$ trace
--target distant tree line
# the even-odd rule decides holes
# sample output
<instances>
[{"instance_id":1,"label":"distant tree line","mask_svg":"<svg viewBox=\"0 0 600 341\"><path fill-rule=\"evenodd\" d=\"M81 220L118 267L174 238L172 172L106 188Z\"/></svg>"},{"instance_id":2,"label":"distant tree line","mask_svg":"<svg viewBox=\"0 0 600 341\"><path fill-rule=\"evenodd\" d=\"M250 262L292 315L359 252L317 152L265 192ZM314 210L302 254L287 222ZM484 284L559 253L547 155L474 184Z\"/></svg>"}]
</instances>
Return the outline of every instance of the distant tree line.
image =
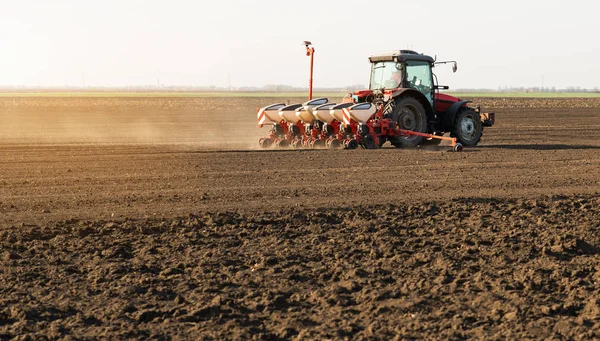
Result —
<instances>
[{"instance_id":1,"label":"distant tree line","mask_svg":"<svg viewBox=\"0 0 600 341\"><path fill-rule=\"evenodd\" d=\"M500 87L496 90L499 92L549 92L572 93L600 93L600 89L597 86L591 89L587 88L583 88L579 86L569 86L565 88L557 88L554 86L550 87ZM475 91L474 89L470 91Z\"/></svg>"},{"instance_id":2,"label":"distant tree line","mask_svg":"<svg viewBox=\"0 0 600 341\"><path fill-rule=\"evenodd\" d=\"M0 87L0 92L21 91L158 91L199 91L222 92L234 91L243 92L294 92L307 91L309 87L298 87L282 84L270 84L263 86L241 86L235 87L203 86L189 86L147 85L116 87L89 86L83 87L69 86L59 87L42 87L20 86L4 86ZM600 93L599 86L590 89L577 86L570 86L565 88L547 87L520 87L504 86L496 89L480 88L460 88L450 90L454 92L549 92L572 93ZM312 90L316 92L352 92L360 90L368 89L368 85L360 84L354 84L350 85L337 87L316 87Z\"/></svg>"}]
</instances>

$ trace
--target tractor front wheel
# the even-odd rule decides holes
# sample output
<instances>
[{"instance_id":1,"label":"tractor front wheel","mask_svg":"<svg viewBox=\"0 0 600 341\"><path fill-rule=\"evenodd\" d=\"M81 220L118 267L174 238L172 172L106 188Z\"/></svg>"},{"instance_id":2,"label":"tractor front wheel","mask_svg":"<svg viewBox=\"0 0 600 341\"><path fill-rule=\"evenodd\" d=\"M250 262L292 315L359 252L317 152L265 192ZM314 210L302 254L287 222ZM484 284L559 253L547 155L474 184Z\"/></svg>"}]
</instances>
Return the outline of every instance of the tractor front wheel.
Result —
<instances>
[{"instance_id":1,"label":"tractor front wheel","mask_svg":"<svg viewBox=\"0 0 600 341\"><path fill-rule=\"evenodd\" d=\"M469 147L473 147L477 145L482 137L483 127L481 120L480 115L470 108L463 109L456 116L452 134L462 145Z\"/></svg>"},{"instance_id":2,"label":"tractor front wheel","mask_svg":"<svg viewBox=\"0 0 600 341\"><path fill-rule=\"evenodd\" d=\"M395 100L394 107L391 114L392 121L395 122L400 129L422 133L426 133L427 121L426 112L420 101L412 97L402 97ZM390 143L396 147L417 147L422 141L424 137L412 135L410 136L401 136L389 137Z\"/></svg>"}]
</instances>

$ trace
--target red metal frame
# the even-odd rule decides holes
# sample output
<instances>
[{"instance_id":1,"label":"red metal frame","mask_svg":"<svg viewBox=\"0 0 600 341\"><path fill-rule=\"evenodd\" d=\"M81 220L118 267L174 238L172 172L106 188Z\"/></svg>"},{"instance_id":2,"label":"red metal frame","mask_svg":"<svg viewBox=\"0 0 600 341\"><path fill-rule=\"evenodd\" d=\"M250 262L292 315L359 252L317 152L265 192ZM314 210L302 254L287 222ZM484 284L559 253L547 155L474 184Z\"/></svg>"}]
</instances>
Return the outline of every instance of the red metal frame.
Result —
<instances>
[{"instance_id":1,"label":"red metal frame","mask_svg":"<svg viewBox=\"0 0 600 341\"><path fill-rule=\"evenodd\" d=\"M386 138L398 136L420 136L429 139L436 139L450 141L453 148L457 151L461 151L462 147L454 137L447 137L401 129L397 127L392 128L392 121L388 118L383 118L383 106L380 106L376 112L364 124L362 131L359 132L359 123L353 120L349 119L345 122L334 121L328 124L328 129L332 129L330 133L326 133L321 129L314 126L308 127L299 121L296 123L288 123L283 120L278 123L274 124L269 136L259 140L260 145L267 139L276 146L281 147L291 146L294 148L307 147L311 148L319 146L332 147L336 148L343 146L348 147L352 145L358 146L365 143L364 139L370 134L373 138L373 147L378 148L382 137ZM281 128L278 133L277 125ZM490 118L493 120L493 113Z\"/></svg>"},{"instance_id":2,"label":"red metal frame","mask_svg":"<svg viewBox=\"0 0 600 341\"><path fill-rule=\"evenodd\" d=\"M397 128L392 128L390 119L383 119L383 107L381 106L378 110L364 125L369 130L366 133L372 135L374 140L374 145L378 148L381 137L387 138L397 136L420 136L429 139L436 139L450 141L452 147L456 147L458 144L458 150L462 150L462 148L455 137L447 137ZM362 135L358 130L359 123L353 120L352 120L347 124L343 122L339 123L335 130L336 132L333 137L328 140L328 146L331 142L331 139L336 139L344 145L347 146L351 140L355 140L361 145L366 135L365 131ZM340 128L340 127L343 127L343 133ZM379 129L379 133L374 132Z\"/></svg>"}]
</instances>

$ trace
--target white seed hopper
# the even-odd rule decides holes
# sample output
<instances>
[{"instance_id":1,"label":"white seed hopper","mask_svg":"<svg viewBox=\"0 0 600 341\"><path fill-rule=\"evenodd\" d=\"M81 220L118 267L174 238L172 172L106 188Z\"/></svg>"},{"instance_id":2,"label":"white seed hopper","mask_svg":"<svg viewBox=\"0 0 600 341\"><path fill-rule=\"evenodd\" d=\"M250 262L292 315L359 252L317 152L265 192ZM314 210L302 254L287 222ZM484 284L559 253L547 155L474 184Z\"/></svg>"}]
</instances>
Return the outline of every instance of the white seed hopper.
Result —
<instances>
[{"instance_id":1,"label":"white seed hopper","mask_svg":"<svg viewBox=\"0 0 600 341\"><path fill-rule=\"evenodd\" d=\"M316 119L313 113L313 108L324 104L328 102L328 98L320 98L305 102L300 108L296 109L296 115L303 123L308 124L312 124Z\"/></svg>"},{"instance_id":2,"label":"white seed hopper","mask_svg":"<svg viewBox=\"0 0 600 341\"><path fill-rule=\"evenodd\" d=\"M316 107L312 109L313 114L316 119L325 123L331 123L334 119L332 115L331 116L330 111L336 104L334 103L327 103Z\"/></svg>"},{"instance_id":3,"label":"white seed hopper","mask_svg":"<svg viewBox=\"0 0 600 341\"><path fill-rule=\"evenodd\" d=\"M355 105L354 105L348 109L351 118L356 121L360 123L365 123L376 113L377 109L373 104L369 103L360 103Z\"/></svg>"},{"instance_id":4,"label":"white seed hopper","mask_svg":"<svg viewBox=\"0 0 600 341\"><path fill-rule=\"evenodd\" d=\"M279 110L279 116L285 121L289 123L296 124L299 120L299 119L296 115L296 109L300 108L303 104L295 104L291 105L285 106Z\"/></svg>"},{"instance_id":5,"label":"white seed hopper","mask_svg":"<svg viewBox=\"0 0 600 341\"><path fill-rule=\"evenodd\" d=\"M279 123L281 119L279 115L279 110L284 107L285 107L285 103L279 103L277 104L273 104L259 109L257 113L258 123L259 125L263 125L274 124Z\"/></svg>"},{"instance_id":6,"label":"white seed hopper","mask_svg":"<svg viewBox=\"0 0 600 341\"><path fill-rule=\"evenodd\" d=\"M344 122L343 115L343 109L346 109L354 105L354 103L349 102L347 103L343 103L336 105L330 109L330 116L331 116L336 120L340 122Z\"/></svg>"}]
</instances>

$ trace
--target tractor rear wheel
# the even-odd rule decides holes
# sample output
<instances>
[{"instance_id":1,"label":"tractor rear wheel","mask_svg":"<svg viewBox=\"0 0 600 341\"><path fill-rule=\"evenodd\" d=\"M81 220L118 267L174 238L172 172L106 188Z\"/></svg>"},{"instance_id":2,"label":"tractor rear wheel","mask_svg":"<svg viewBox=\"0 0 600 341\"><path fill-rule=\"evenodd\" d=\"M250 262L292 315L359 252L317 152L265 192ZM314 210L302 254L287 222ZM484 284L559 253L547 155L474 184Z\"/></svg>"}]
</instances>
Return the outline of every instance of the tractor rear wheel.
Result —
<instances>
[{"instance_id":1,"label":"tractor rear wheel","mask_svg":"<svg viewBox=\"0 0 600 341\"><path fill-rule=\"evenodd\" d=\"M477 145L482 137L483 127L481 120L480 115L470 108L467 108L460 111L456 116L452 134L461 144L468 147L472 147Z\"/></svg>"},{"instance_id":2,"label":"tractor rear wheel","mask_svg":"<svg viewBox=\"0 0 600 341\"><path fill-rule=\"evenodd\" d=\"M400 129L409 130L422 133L425 133L427 125L427 121L426 112L422 104L416 98L406 96L395 100L394 107L391 114L391 120L397 124ZM396 147L417 147L422 141L424 137L418 136L395 136L389 138L390 143Z\"/></svg>"}]
</instances>

